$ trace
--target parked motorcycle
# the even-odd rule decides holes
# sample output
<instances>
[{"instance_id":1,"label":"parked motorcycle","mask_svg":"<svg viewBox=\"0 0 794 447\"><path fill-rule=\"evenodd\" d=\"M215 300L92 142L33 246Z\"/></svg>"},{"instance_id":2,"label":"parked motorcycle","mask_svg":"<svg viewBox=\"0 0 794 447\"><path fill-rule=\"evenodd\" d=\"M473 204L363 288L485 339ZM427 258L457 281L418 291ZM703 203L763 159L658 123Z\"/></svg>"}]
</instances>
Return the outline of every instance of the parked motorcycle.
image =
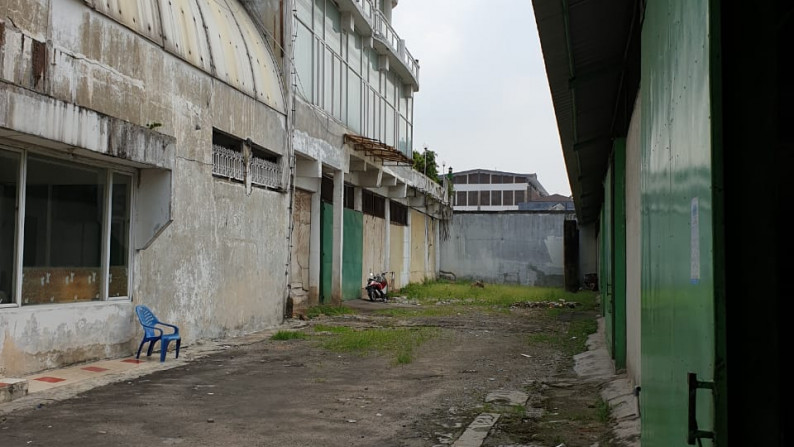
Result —
<instances>
[{"instance_id":1,"label":"parked motorcycle","mask_svg":"<svg viewBox=\"0 0 794 447\"><path fill-rule=\"evenodd\" d=\"M366 285L367 294L370 300L371 301L380 300L384 302L388 301L388 282L386 276L388 272L381 272L383 273L376 274L370 273Z\"/></svg>"}]
</instances>

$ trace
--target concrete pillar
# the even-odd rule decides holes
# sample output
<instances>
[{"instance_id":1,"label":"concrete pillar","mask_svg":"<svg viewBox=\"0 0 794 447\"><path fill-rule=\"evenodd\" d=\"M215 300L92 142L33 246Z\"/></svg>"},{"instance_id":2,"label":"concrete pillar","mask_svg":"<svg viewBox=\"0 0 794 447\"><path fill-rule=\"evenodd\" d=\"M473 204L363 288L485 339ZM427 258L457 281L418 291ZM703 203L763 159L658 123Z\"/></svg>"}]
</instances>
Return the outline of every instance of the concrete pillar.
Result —
<instances>
[{"instance_id":1,"label":"concrete pillar","mask_svg":"<svg viewBox=\"0 0 794 447\"><path fill-rule=\"evenodd\" d=\"M333 181L334 185L333 190L333 228L332 251L332 269L331 292L331 301L335 304L341 304L342 300L342 284L343 274L342 270L343 252L343 226L344 204L344 173L340 170L334 171Z\"/></svg>"},{"instance_id":2,"label":"concrete pillar","mask_svg":"<svg viewBox=\"0 0 794 447\"><path fill-rule=\"evenodd\" d=\"M384 218L385 222L384 235L384 264L382 267L382 271L393 271L390 265L390 231L391 227L390 220L390 199L386 198L384 202L385 210Z\"/></svg>"},{"instance_id":3,"label":"concrete pillar","mask_svg":"<svg viewBox=\"0 0 794 447\"><path fill-rule=\"evenodd\" d=\"M322 223L320 218L321 200L320 188L318 187L316 192L312 194L311 205L311 221L310 236L309 259L309 275L308 296L310 305L315 305L319 304L320 273L321 265L321 231Z\"/></svg>"},{"instance_id":4,"label":"concrete pillar","mask_svg":"<svg viewBox=\"0 0 794 447\"><path fill-rule=\"evenodd\" d=\"M363 211L362 202L362 188L358 187L354 187L354 210L359 211L359 212Z\"/></svg>"},{"instance_id":5,"label":"concrete pillar","mask_svg":"<svg viewBox=\"0 0 794 447\"><path fill-rule=\"evenodd\" d=\"M436 223L435 228L435 262L433 274L434 278L438 278L438 274L440 269L440 255L441 251L440 249L441 245L440 234L440 226L442 221L438 218L435 223Z\"/></svg>"},{"instance_id":6,"label":"concrete pillar","mask_svg":"<svg viewBox=\"0 0 794 447\"><path fill-rule=\"evenodd\" d=\"M423 274L423 278L427 278L430 267L430 257L430 250L429 243L430 245L429 230L430 223L429 221L430 217L424 214L424 259Z\"/></svg>"},{"instance_id":7,"label":"concrete pillar","mask_svg":"<svg viewBox=\"0 0 794 447\"><path fill-rule=\"evenodd\" d=\"M383 13L387 21L391 24L392 20L392 0L381 0Z\"/></svg>"},{"instance_id":8,"label":"concrete pillar","mask_svg":"<svg viewBox=\"0 0 794 447\"><path fill-rule=\"evenodd\" d=\"M408 212L407 225L404 229L403 244L403 262L401 280L401 286L405 286L410 282L411 254L412 211L410 208L406 211Z\"/></svg>"}]
</instances>

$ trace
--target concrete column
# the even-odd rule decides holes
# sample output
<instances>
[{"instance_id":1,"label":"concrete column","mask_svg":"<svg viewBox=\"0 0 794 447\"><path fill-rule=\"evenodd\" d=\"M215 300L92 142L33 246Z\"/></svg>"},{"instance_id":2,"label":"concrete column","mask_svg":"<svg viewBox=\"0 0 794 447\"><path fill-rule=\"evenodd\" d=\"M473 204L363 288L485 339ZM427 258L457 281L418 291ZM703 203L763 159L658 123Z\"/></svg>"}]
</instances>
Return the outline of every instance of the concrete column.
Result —
<instances>
[{"instance_id":1,"label":"concrete column","mask_svg":"<svg viewBox=\"0 0 794 447\"><path fill-rule=\"evenodd\" d=\"M392 0L381 0L382 4L382 10L387 21L391 24L392 20Z\"/></svg>"},{"instance_id":2,"label":"concrete column","mask_svg":"<svg viewBox=\"0 0 794 447\"><path fill-rule=\"evenodd\" d=\"M390 231L391 227L390 220L390 200L386 197L384 207L385 205L385 212L384 217L385 221L384 236L384 264L382 267L382 271L392 271L390 264Z\"/></svg>"},{"instance_id":3,"label":"concrete column","mask_svg":"<svg viewBox=\"0 0 794 447\"><path fill-rule=\"evenodd\" d=\"M440 269L440 257L441 249L440 230L441 220L437 218L435 228L435 258L434 273L433 271L434 278L438 278L438 274Z\"/></svg>"},{"instance_id":4,"label":"concrete column","mask_svg":"<svg viewBox=\"0 0 794 447\"><path fill-rule=\"evenodd\" d=\"M410 280L411 256L411 245L412 211L409 207L408 211L407 225L404 229L403 244L403 261L401 281L401 285L404 286L408 284Z\"/></svg>"},{"instance_id":5,"label":"concrete column","mask_svg":"<svg viewBox=\"0 0 794 447\"><path fill-rule=\"evenodd\" d=\"M334 172L333 183L334 183L333 194L333 229L332 252L332 269L331 292L331 301L335 304L341 304L342 300L342 284L343 274L342 270L343 252L343 226L344 204L344 173L340 169Z\"/></svg>"},{"instance_id":6,"label":"concrete column","mask_svg":"<svg viewBox=\"0 0 794 447\"><path fill-rule=\"evenodd\" d=\"M430 261L429 257L430 253L430 249L429 244L430 244L429 233L429 216L424 215L424 259L423 274L423 278L427 278L430 267Z\"/></svg>"},{"instance_id":7,"label":"concrete column","mask_svg":"<svg viewBox=\"0 0 794 447\"><path fill-rule=\"evenodd\" d=\"M309 260L309 274L308 297L311 305L319 304L320 271L321 267L321 231L322 223L320 218L321 198L320 188L318 187L317 192L312 194L311 205L311 220L310 237Z\"/></svg>"},{"instance_id":8,"label":"concrete column","mask_svg":"<svg viewBox=\"0 0 794 447\"><path fill-rule=\"evenodd\" d=\"M358 187L354 187L354 209L361 212L363 210L362 203L362 188Z\"/></svg>"}]
</instances>

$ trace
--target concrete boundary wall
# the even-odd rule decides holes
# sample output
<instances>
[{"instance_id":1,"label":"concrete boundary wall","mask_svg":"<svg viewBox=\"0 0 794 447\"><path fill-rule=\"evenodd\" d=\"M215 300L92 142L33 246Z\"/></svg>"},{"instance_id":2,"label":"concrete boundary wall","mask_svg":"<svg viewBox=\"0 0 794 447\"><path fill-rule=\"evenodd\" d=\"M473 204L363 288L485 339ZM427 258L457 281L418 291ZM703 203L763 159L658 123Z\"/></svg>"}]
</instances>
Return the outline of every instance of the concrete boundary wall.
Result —
<instances>
[{"instance_id":1,"label":"concrete boundary wall","mask_svg":"<svg viewBox=\"0 0 794 447\"><path fill-rule=\"evenodd\" d=\"M454 213L449 238L440 244L440 270L454 273L457 277L496 283L510 283L526 285L563 287L564 283L563 256L564 222L570 213L538 212L492 212L476 213Z\"/></svg>"}]
</instances>

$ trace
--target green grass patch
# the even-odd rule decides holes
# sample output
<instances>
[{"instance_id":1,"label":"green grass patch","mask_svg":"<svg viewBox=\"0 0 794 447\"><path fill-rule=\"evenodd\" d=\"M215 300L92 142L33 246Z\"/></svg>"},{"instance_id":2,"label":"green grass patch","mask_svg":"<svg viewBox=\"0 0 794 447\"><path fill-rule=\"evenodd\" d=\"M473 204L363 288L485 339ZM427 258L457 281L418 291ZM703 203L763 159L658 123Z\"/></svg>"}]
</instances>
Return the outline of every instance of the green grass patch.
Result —
<instances>
[{"instance_id":1,"label":"green grass patch","mask_svg":"<svg viewBox=\"0 0 794 447\"><path fill-rule=\"evenodd\" d=\"M296 331L289 331L281 330L270 336L271 340L285 340L304 339L308 337L305 333Z\"/></svg>"},{"instance_id":2,"label":"green grass patch","mask_svg":"<svg viewBox=\"0 0 794 447\"><path fill-rule=\"evenodd\" d=\"M376 314L398 318L425 317L434 317L455 315L461 311L458 307L452 306L418 306L410 308L393 308L380 310L375 312Z\"/></svg>"},{"instance_id":3,"label":"green grass patch","mask_svg":"<svg viewBox=\"0 0 794 447\"><path fill-rule=\"evenodd\" d=\"M337 334L353 332L355 330L346 326L334 326L318 324L314 326L314 332L328 332Z\"/></svg>"},{"instance_id":4,"label":"green grass patch","mask_svg":"<svg viewBox=\"0 0 794 447\"><path fill-rule=\"evenodd\" d=\"M318 305L308 309L306 314L307 318L311 319L316 318L322 315L331 316L343 315L348 314L352 314L357 313L352 309L344 306L336 305Z\"/></svg>"},{"instance_id":5,"label":"green grass patch","mask_svg":"<svg viewBox=\"0 0 794 447\"><path fill-rule=\"evenodd\" d=\"M409 328L379 328L341 332L337 333L334 337L323 342L321 346L334 352L343 352L364 355L372 353L393 356L394 364L403 364L412 363L414 356L414 350L423 343L438 334L439 330L435 328L421 327L413 327Z\"/></svg>"},{"instance_id":6,"label":"green grass patch","mask_svg":"<svg viewBox=\"0 0 794 447\"><path fill-rule=\"evenodd\" d=\"M546 287L538 287L504 284L492 284L486 283L483 288L475 286L473 282L465 281L459 281L453 282L440 280L409 284L399 292L408 298L416 300L423 304L437 303L439 301L450 301L454 304L481 306L491 306L507 308L516 303L523 302L554 301L561 300L578 302L586 309L593 309L596 303L596 293L588 291L574 293L566 291L562 288Z\"/></svg>"},{"instance_id":7,"label":"green grass patch","mask_svg":"<svg viewBox=\"0 0 794 447\"><path fill-rule=\"evenodd\" d=\"M561 350L570 356L586 351L587 347L586 342L589 335L596 332L597 328L597 323L594 318L572 319L572 321L564 322L559 318L562 313L569 312L579 312L572 309L549 309L549 315L555 317L557 321L554 328L549 329L545 332L532 334L527 337L530 344L546 344Z\"/></svg>"},{"instance_id":8,"label":"green grass patch","mask_svg":"<svg viewBox=\"0 0 794 447\"><path fill-rule=\"evenodd\" d=\"M598 420L603 423L607 423L611 418L611 410L610 406L608 402L599 397L595 404L596 416Z\"/></svg>"}]
</instances>

